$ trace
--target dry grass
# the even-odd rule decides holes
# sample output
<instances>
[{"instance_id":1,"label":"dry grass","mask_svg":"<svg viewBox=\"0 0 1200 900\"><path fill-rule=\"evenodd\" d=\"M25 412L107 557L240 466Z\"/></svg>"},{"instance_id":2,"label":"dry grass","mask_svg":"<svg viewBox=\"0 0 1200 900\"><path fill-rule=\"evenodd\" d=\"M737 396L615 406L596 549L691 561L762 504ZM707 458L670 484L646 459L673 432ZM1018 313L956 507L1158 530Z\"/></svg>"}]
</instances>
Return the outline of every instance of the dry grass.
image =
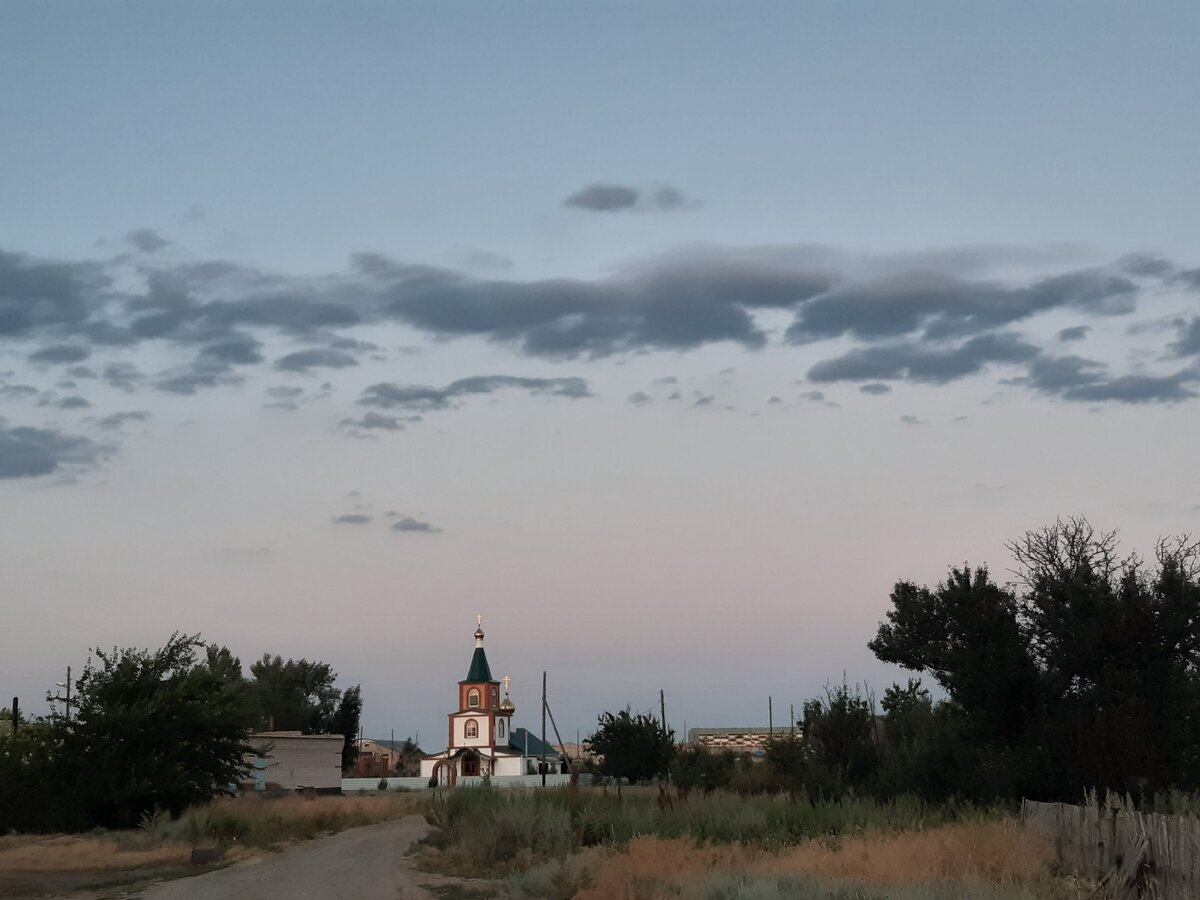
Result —
<instances>
[{"instance_id":1,"label":"dry grass","mask_svg":"<svg viewBox=\"0 0 1200 900\"><path fill-rule=\"evenodd\" d=\"M942 826L921 832L885 833L809 841L783 850L766 850L737 844L700 845L688 840L645 837L632 840L625 851L596 850L577 860L574 875L566 880L582 888L572 895L578 900L606 900L637 897L641 900L706 896L714 879L733 877L770 881L808 877L865 885L982 884L1022 886L1046 882L1054 852L1045 840L1012 821L983 821Z\"/></svg>"},{"instance_id":2,"label":"dry grass","mask_svg":"<svg viewBox=\"0 0 1200 900\"><path fill-rule=\"evenodd\" d=\"M0 873L17 873L83 871L107 872L155 867L181 866L188 863L191 847L176 843L166 844L157 847L136 849L122 847L114 836L24 836L0 838Z\"/></svg>"},{"instance_id":3,"label":"dry grass","mask_svg":"<svg viewBox=\"0 0 1200 900\"><path fill-rule=\"evenodd\" d=\"M266 848L290 841L395 819L421 811L425 800L404 793L355 797L318 797L309 801L296 796L272 800L222 800L186 811L179 819L172 821L163 818L152 820L142 830L83 835L19 836L0 837L0 873L107 872L187 865L193 846L225 844L227 861L250 855L254 848Z\"/></svg>"}]
</instances>

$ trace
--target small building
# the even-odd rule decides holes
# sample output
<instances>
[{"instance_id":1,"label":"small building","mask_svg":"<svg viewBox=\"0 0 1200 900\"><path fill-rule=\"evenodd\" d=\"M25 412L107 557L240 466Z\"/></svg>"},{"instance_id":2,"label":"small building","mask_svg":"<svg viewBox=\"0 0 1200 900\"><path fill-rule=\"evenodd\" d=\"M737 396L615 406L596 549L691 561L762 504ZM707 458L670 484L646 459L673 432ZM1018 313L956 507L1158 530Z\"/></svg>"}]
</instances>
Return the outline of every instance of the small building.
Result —
<instances>
[{"instance_id":1,"label":"small building","mask_svg":"<svg viewBox=\"0 0 1200 900\"><path fill-rule=\"evenodd\" d=\"M341 793L342 754L345 738L339 734L304 734L298 731L272 731L251 733L248 743L257 750L254 765L254 789L261 791L272 789L295 791L311 788L318 792Z\"/></svg>"},{"instance_id":2,"label":"small building","mask_svg":"<svg viewBox=\"0 0 1200 900\"><path fill-rule=\"evenodd\" d=\"M500 692L501 682L493 678L484 648L484 635L480 616L475 633L475 647L466 678L458 683L458 708L448 715L448 745L447 750L422 757L420 767L421 776L450 786L463 776L517 776L536 773L545 753L549 772L559 771L559 755L524 729L512 730L512 719L516 709L509 696L509 679L505 676L503 698Z\"/></svg>"}]
</instances>

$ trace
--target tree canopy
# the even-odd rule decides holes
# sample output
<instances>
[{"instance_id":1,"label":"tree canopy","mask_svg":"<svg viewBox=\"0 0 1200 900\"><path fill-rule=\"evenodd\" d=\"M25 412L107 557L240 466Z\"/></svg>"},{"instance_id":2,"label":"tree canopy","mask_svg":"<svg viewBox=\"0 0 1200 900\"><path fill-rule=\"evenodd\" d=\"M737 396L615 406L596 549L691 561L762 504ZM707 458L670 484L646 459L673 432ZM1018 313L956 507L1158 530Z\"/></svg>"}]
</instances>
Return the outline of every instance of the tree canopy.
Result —
<instances>
[{"instance_id":1,"label":"tree canopy","mask_svg":"<svg viewBox=\"0 0 1200 900\"><path fill-rule=\"evenodd\" d=\"M628 707L615 714L606 711L598 717L598 728L585 742L591 751L602 757L599 767L600 774L627 779L632 783L645 782L666 775L675 754L674 733L651 715L642 713L633 715Z\"/></svg>"}]
</instances>

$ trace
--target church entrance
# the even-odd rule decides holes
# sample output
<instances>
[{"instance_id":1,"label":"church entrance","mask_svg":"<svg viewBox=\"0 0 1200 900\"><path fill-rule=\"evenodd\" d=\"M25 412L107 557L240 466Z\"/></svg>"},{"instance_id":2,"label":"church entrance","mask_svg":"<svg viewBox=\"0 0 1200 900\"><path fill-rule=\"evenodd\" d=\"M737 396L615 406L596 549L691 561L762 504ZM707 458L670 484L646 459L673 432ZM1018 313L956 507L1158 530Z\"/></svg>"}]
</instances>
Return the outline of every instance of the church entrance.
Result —
<instances>
[{"instance_id":1,"label":"church entrance","mask_svg":"<svg viewBox=\"0 0 1200 900\"><path fill-rule=\"evenodd\" d=\"M480 776L480 760L478 754L470 753L464 755L462 759L462 774L465 776Z\"/></svg>"}]
</instances>

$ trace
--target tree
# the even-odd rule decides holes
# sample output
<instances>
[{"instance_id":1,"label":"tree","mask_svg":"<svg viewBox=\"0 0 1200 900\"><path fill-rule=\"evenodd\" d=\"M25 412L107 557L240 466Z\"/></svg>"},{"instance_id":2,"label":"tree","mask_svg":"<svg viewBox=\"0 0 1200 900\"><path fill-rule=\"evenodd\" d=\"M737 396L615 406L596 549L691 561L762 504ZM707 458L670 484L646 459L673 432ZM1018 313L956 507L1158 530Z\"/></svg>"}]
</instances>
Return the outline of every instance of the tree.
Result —
<instances>
[{"instance_id":1,"label":"tree","mask_svg":"<svg viewBox=\"0 0 1200 900\"><path fill-rule=\"evenodd\" d=\"M1135 556L1120 557L1115 532L1098 531L1081 517L1029 532L1007 545L1017 562L1017 584L1003 588L991 582L986 568L952 568L948 579L932 590L900 581L892 592L892 607L870 646L880 659L931 674L950 696L941 724L959 720L978 780L974 789L1073 799L1088 787L1144 794L1171 787L1196 788L1200 779L1200 663L1200 544L1185 537L1159 541L1154 567Z\"/></svg>"},{"instance_id":2,"label":"tree","mask_svg":"<svg viewBox=\"0 0 1200 900\"><path fill-rule=\"evenodd\" d=\"M736 754L729 750L714 752L703 746L695 746L679 751L670 765L671 780L678 787L686 790L699 789L707 794L716 789L728 787L736 772L738 759Z\"/></svg>"},{"instance_id":3,"label":"tree","mask_svg":"<svg viewBox=\"0 0 1200 900\"><path fill-rule=\"evenodd\" d=\"M89 662L76 684L77 711L63 740L62 755L88 776L80 780L89 822L112 827L135 826L144 812L161 809L176 815L189 805L205 802L247 774L246 756L254 752L247 742L249 723L237 691L230 688L227 676L197 662L197 652L204 646L199 637L174 634L160 650L115 649L111 652L95 651L97 663Z\"/></svg>"},{"instance_id":4,"label":"tree","mask_svg":"<svg viewBox=\"0 0 1200 900\"><path fill-rule=\"evenodd\" d=\"M344 736L342 755L343 772L351 770L358 755L357 737L362 709L361 687L357 685L340 692L333 684L338 675L329 664L305 659L284 661L279 655L273 657L268 653L250 666L254 680L250 683L249 700L259 730L297 730L307 734L340 734Z\"/></svg>"},{"instance_id":5,"label":"tree","mask_svg":"<svg viewBox=\"0 0 1200 900\"><path fill-rule=\"evenodd\" d=\"M826 688L826 697L807 701L803 706L803 738L807 746L808 768L806 784L815 793L838 795L853 787L865 785L873 775L877 764L876 729L873 701L856 687L853 694L846 683L834 688Z\"/></svg>"},{"instance_id":6,"label":"tree","mask_svg":"<svg viewBox=\"0 0 1200 900\"><path fill-rule=\"evenodd\" d=\"M601 756L599 770L603 775L626 778L632 783L646 782L666 775L676 752L674 733L651 715L642 713L633 715L628 707L616 714L605 712L598 717L598 730L584 741L590 751Z\"/></svg>"}]
</instances>

